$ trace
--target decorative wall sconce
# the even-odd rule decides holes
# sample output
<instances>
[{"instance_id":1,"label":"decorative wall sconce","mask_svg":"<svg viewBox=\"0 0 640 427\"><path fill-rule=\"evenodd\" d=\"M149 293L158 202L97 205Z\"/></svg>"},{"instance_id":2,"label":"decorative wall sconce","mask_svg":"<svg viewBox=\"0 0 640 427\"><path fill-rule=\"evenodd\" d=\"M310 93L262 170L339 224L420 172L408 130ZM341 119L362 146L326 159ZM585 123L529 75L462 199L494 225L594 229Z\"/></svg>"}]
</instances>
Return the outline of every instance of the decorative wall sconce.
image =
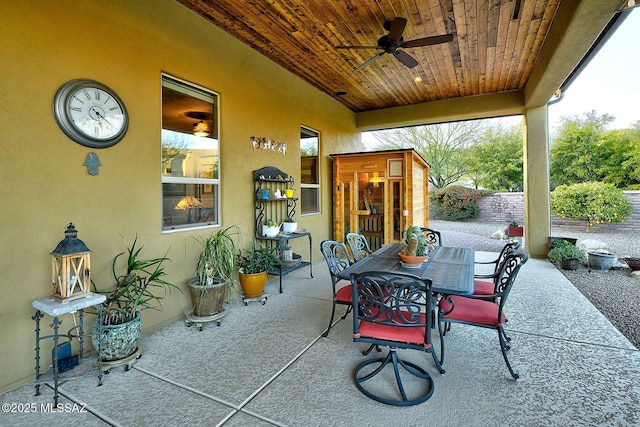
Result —
<instances>
[{"instance_id":1,"label":"decorative wall sconce","mask_svg":"<svg viewBox=\"0 0 640 427\"><path fill-rule=\"evenodd\" d=\"M287 145L286 143L279 142L269 139L265 137L256 137L252 136L250 139L250 148L254 150L262 150L267 151L276 152L280 154L286 155Z\"/></svg>"},{"instance_id":2,"label":"decorative wall sconce","mask_svg":"<svg viewBox=\"0 0 640 427\"><path fill-rule=\"evenodd\" d=\"M77 231L73 223L69 223L66 229L64 238L51 253L52 257L52 278L53 292L51 297L65 302L84 297L90 293L90 250L81 240L77 238Z\"/></svg>"},{"instance_id":3,"label":"decorative wall sconce","mask_svg":"<svg viewBox=\"0 0 640 427\"><path fill-rule=\"evenodd\" d=\"M383 182L384 182L384 178L379 176L379 173L377 172L373 172L373 175L369 181L369 182L373 184L374 187L379 187L379 184Z\"/></svg>"}]
</instances>

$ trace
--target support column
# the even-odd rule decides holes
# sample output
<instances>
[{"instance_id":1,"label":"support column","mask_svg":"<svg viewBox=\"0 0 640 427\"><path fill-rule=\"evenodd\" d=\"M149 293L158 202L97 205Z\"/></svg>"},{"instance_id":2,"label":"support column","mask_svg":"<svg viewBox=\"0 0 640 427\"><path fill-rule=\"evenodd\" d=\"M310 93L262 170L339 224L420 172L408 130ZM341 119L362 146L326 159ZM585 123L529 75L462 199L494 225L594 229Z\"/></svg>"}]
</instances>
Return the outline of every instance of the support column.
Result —
<instances>
[{"instance_id":1,"label":"support column","mask_svg":"<svg viewBox=\"0 0 640 427\"><path fill-rule=\"evenodd\" d=\"M550 233L550 192L549 151L547 105L539 107L527 108L523 117L523 132L524 206L525 234L525 244L527 252L534 258L546 258L547 254L548 240Z\"/></svg>"}]
</instances>

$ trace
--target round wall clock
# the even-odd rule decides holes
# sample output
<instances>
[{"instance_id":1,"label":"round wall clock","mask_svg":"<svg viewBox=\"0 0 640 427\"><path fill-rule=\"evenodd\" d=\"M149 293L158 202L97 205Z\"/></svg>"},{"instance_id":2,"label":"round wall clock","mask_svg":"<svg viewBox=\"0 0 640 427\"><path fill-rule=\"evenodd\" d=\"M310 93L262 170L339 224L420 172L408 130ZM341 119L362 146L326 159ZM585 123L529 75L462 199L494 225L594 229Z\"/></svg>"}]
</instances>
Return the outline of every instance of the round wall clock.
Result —
<instances>
[{"instance_id":1,"label":"round wall clock","mask_svg":"<svg viewBox=\"0 0 640 427\"><path fill-rule=\"evenodd\" d=\"M53 113L57 123L63 132L74 141L82 145L93 148L106 148L116 144L125 136L128 126L128 115L124 104L117 94L108 87L96 81L85 79L77 79L68 82L61 86L56 93L53 102Z\"/></svg>"}]
</instances>

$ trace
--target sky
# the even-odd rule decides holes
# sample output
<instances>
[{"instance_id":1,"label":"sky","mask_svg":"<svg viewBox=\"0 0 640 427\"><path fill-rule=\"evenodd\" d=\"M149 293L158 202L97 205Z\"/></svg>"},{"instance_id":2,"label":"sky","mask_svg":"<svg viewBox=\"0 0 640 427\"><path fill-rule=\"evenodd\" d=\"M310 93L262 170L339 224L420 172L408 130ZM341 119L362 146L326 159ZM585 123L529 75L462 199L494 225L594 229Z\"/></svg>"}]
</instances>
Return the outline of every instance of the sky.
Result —
<instances>
[{"instance_id":1,"label":"sky","mask_svg":"<svg viewBox=\"0 0 640 427\"><path fill-rule=\"evenodd\" d=\"M640 6L631 11L623 22L569 86L560 101L549 106L548 115L550 136L556 131L563 116L580 116L594 109L600 115L608 114L616 118L609 126L610 129L620 129L629 127L636 121L640 121L640 49L638 45L640 38ZM500 120L504 125L521 124L520 116ZM365 133L363 135L363 141L368 144L375 143L375 139Z\"/></svg>"},{"instance_id":2,"label":"sky","mask_svg":"<svg viewBox=\"0 0 640 427\"><path fill-rule=\"evenodd\" d=\"M617 118L608 128L613 129L627 128L636 121L640 120L640 50L637 45L640 38L640 7L636 7L631 11L622 24L566 90L562 100L549 106L549 124L551 134L559 123L561 116L579 116L588 111L596 110L599 115L608 114Z\"/></svg>"}]
</instances>

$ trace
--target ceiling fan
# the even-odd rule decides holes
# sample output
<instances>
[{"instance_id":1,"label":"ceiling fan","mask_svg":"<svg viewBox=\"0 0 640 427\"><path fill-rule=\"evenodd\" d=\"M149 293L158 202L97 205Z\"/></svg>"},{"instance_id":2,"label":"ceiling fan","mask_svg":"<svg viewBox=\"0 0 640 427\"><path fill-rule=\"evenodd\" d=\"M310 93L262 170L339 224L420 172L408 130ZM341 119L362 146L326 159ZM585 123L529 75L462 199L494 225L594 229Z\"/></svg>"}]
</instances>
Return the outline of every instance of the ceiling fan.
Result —
<instances>
[{"instance_id":1,"label":"ceiling fan","mask_svg":"<svg viewBox=\"0 0 640 427\"><path fill-rule=\"evenodd\" d=\"M418 61L403 50L397 50L400 48L413 48L449 42L453 41L453 34L447 34L405 41L402 36L405 27L407 22L406 18L396 17L391 21L385 22L384 27L389 33L379 38L376 46L337 46L338 49L378 49L382 50L359 66L353 72L358 72L385 54L390 53L394 55L399 61L409 68L412 68L418 65Z\"/></svg>"}]
</instances>

